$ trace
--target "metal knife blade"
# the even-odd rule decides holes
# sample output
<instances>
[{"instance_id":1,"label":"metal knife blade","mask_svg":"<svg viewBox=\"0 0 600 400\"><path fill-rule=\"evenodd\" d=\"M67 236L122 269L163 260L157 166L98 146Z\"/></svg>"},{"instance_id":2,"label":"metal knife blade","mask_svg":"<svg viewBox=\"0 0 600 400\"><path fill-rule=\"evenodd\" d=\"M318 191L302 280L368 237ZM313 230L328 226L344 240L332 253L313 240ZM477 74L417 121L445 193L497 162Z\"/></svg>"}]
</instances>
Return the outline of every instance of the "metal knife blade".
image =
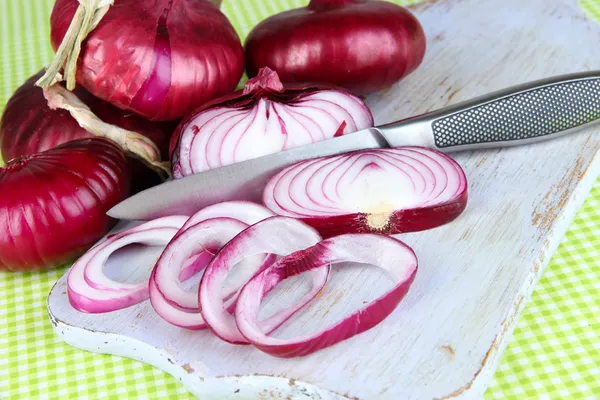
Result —
<instances>
[{"instance_id":1,"label":"metal knife blade","mask_svg":"<svg viewBox=\"0 0 600 400\"><path fill-rule=\"evenodd\" d=\"M339 154L362 149L417 145L433 148L446 152L521 145L533 143L559 137L600 121L600 71L590 71L548 78L508 88L422 115L277 153L211 170L164 183L132 196L109 210L108 215L118 219L145 220L167 215L181 214L190 215L204 206L228 200L242 200L259 201L264 187L269 178L285 167L301 160Z\"/></svg>"},{"instance_id":2,"label":"metal knife blade","mask_svg":"<svg viewBox=\"0 0 600 400\"><path fill-rule=\"evenodd\" d=\"M388 147L387 142L376 127L309 145L297 147L289 150L206 171L179 179L171 180L136 194L123 201L108 211L108 215L116 219L147 220L169 215L190 215L203 207L223 201L239 200L260 201L263 189L268 179L285 167L299 161L316 157L329 156L362 149Z\"/></svg>"}]
</instances>

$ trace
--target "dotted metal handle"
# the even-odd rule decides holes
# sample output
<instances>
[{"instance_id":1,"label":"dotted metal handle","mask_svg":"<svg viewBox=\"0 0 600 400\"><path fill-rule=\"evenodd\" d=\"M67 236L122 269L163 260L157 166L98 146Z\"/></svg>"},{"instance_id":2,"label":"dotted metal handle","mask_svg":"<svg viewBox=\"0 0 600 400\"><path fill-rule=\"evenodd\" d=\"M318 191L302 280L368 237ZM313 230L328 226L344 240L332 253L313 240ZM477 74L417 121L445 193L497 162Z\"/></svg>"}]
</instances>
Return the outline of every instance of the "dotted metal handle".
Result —
<instances>
[{"instance_id":1,"label":"dotted metal handle","mask_svg":"<svg viewBox=\"0 0 600 400\"><path fill-rule=\"evenodd\" d=\"M572 129L600 119L600 78L559 83L517 93L434 120L431 125L436 146L442 148L482 143L501 142L538 138Z\"/></svg>"}]
</instances>

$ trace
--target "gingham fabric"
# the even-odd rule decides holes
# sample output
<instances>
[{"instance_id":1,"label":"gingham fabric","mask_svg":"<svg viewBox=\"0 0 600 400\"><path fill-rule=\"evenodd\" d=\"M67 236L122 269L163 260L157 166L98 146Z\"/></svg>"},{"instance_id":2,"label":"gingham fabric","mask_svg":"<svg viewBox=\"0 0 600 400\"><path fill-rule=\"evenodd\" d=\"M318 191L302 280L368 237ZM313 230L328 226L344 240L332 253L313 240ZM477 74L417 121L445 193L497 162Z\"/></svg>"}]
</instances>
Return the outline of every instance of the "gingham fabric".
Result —
<instances>
[{"instance_id":1,"label":"gingham fabric","mask_svg":"<svg viewBox=\"0 0 600 400\"><path fill-rule=\"evenodd\" d=\"M600 399L600 181L598 181L576 218L538 285L521 319L486 395L486 399ZM0 399L119 399L192 398L177 380L157 369L145 364L127 359L85 352L66 345L53 333L46 311L46 297L52 285L64 273L66 266L48 272L20 274L0 272ZM52 55L48 35L48 20L53 0L0 0L0 109L19 84L50 61ZM243 38L257 21L282 10L304 5L308 1L296 0L224 0L223 9ZM600 20L600 0L587 0L580 3L589 15Z\"/></svg>"}]
</instances>

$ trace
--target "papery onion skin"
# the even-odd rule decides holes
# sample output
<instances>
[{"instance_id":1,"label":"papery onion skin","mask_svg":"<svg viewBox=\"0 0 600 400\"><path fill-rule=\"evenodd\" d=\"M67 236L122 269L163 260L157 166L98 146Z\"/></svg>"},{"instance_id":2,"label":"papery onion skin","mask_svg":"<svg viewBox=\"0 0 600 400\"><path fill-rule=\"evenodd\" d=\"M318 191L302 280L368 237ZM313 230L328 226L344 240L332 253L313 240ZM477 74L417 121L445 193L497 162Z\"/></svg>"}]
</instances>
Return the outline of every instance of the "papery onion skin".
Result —
<instances>
[{"instance_id":1,"label":"papery onion skin","mask_svg":"<svg viewBox=\"0 0 600 400\"><path fill-rule=\"evenodd\" d=\"M67 142L74 140L95 137L82 128L66 110L50 108L41 88L33 85L43 74L42 70L31 77L15 91L7 103L0 121L0 147L3 159L7 161L21 156L34 154L45 151ZM152 140L160 150L163 160L168 160L168 146L170 137L175 127L174 123L154 123L119 109L93 96L82 87L78 87L74 92L97 115L105 122L142 134ZM132 192L136 192L161 182L158 175L138 160L130 157L129 161L132 177Z\"/></svg>"},{"instance_id":2,"label":"papery onion skin","mask_svg":"<svg viewBox=\"0 0 600 400\"><path fill-rule=\"evenodd\" d=\"M361 99L345 90L329 85L282 85L275 71L264 68L257 77L249 80L244 89L214 100L202 106L183 119L171 139L170 148L174 179L211 169L335 137L372 127L374 123L372 113Z\"/></svg>"},{"instance_id":3,"label":"papery onion skin","mask_svg":"<svg viewBox=\"0 0 600 400\"><path fill-rule=\"evenodd\" d=\"M263 194L263 203L274 212L279 215L298 218L318 230L325 239L346 233L371 233L394 234L427 230L449 223L458 217L466 208L468 201L468 187L466 175L458 163L448 156L436 150L422 147L412 146L387 149L375 149L358 151L336 156L303 161L288 167L274 176L266 185ZM437 202L433 199L427 199L429 204L382 211L357 212L345 209L342 204L338 204L343 198L332 200L328 198L331 202L329 211L314 212L305 207L309 206L326 207L321 204L314 203L309 192L306 196L307 202L301 206L291 198L283 188L289 188L289 181L280 191L278 185L286 179L293 179L301 174L304 168L308 169L311 165L318 166L317 162L331 162L317 170L331 178L328 167L341 168L335 163L344 160L349 165L353 165L363 157L378 157L385 156L382 160L386 162L396 157L398 163L407 164L413 168L417 167L422 168L421 173L431 172L418 163L418 157L433 156L445 162L446 171L437 171L450 174L458 181L446 200ZM281 204L282 200L293 203L298 209L289 210ZM316 181L315 184L323 183L329 187L338 183ZM368 199L370 193L365 192L360 195ZM335 190L341 197L345 195L338 193L340 188L336 186ZM374 200L380 200L375 196L371 195Z\"/></svg>"},{"instance_id":4,"label":"papery onion skin","mask_svg":"<svg viewBox=\"0 0 600 400\"><path fill-rule=\"evenodd\" d=\"M244 71L244 57L241 42L233 27L226 17L214 4L207 0L118 0L110 8L99 24L84 41L77 68L77 82L96 96L122 109L131 111L153 121L176 120L207 101L234 90ZM57 0L51 15L51 40L53 48L57 50L80 3L76 0Z\"/></svg>"},{"instance_id":5,"label":"papery onion skin","mask_svg":"<svg viewBox=\"0 0 600 400\"><path fill-rule=\"evenodd\" d=\"M13 160L0 170L0 226L4 232L0 237L0 270L28 271L52 268L71 261L83 253L112 227L116 221L106 215L107 211L129 195L129 174L126 157L119 147L109 140L101 138L74 140L44 152Z\"/></svg>"},{"instance_id":6,"label":"papery onion skin","mask_svg":"<svg viewBox=\"0 0 600 400\"><path fill-rule=\"evenodd\" d=\"M348 234L324 240L308 248L290 254L280 259L262 273L253 278L242 290L239 297L235 315L237 326L244 336L258 349L268 354L283 358L287 358L304 356L333 345L370 329L377 325L393 312L408 292L416 276L418 265L418 260L413 250L400 240L388 236L376 234ZM322 265L338 263L353 262L377 265L387 270L396 281L396 285L391 289L370 303L323 330L291 339L281 339L269 336L257 329L258 312L262 299L284 279L317 269Z\"/></svg>"},{"instance_id":7,"label":"papery onion skin","mask_svg":"<svg viewBox=\"0 0 600 400\"><path fill-rule=\"evenodd\" d=\"M261 67L269 67L277 71L284 83L297 82L316 82L333 84L344 87L358 94L365 94L388 87L413 71L422 63L426 49L426 38L422 27L417 19L406 9L387 1L343 0L312 0L307 7L286 11L269 17L252 29L245 41L246 65L248 76L255 76Z\"/></svg>"}]
</instances>

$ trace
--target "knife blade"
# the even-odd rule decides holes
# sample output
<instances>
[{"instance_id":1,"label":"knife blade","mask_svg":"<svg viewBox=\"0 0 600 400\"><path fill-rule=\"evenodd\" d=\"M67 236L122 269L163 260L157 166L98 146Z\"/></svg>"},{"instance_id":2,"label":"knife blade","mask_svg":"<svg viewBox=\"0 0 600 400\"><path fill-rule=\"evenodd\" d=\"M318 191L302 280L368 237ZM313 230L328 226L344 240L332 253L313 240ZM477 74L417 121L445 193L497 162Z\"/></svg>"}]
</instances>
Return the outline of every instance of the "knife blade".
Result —
<instances>
[{"instance_id":1,"label":"knife blade","mask_svg":"<svg viewBox=\"0 0 600 400\"><path fill-rule=\"evenodd\" d=\"M600 71L591 71L548 78L508 88L429 113L330 139L206 171L175 180L171 180L136 194L118 204L108 211L108 215L117 219L146 220L168 215L180 214L189 215L206 206L228 200L260 201L263 189L267 181L280 170L298 161L366 149L405 146L424 146L447 152L522 145L555 138L577 131L600 120Z\"/></svg>"}]
</instances>

